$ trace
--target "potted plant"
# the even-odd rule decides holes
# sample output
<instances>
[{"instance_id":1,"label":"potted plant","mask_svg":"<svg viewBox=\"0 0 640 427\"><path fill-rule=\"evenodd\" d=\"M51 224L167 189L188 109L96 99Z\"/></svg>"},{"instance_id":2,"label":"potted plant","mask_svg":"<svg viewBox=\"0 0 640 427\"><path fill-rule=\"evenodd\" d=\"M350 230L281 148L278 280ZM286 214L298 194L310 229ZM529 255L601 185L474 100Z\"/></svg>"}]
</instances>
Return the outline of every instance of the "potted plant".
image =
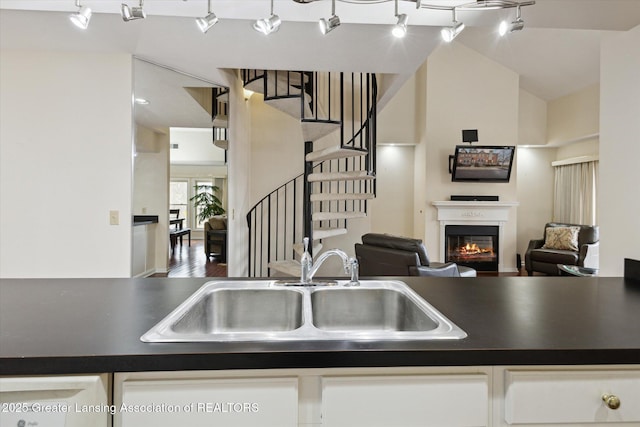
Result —
<instances>
[{"instance_id":1,"label":"potted plant","mask_svg":"<svg viewBox=\"0 0 640 427\"><path fill-rule=\"evenodd\" d=\"M197 213L197 217L198 221L203 222L215 215L221 215L225 213L225 210L222 206L222 202L215 194L220 192L220 188L214 185L205 184L203 185L198 185L194 186L196 193L197 194L190 199L193 203Z\"/></svg>"}]
</instances>

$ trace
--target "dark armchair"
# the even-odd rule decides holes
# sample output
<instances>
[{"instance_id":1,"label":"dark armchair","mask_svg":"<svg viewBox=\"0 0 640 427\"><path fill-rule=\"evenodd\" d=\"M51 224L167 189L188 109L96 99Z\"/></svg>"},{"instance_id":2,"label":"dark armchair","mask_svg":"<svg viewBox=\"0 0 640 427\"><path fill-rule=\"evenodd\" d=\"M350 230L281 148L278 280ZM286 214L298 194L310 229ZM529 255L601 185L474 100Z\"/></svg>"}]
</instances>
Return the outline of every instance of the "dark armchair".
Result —
<instances>
[{"instance_id":1,"label":"dark armchair","mask_svg":"<svg viewBox=\"0 0 640 427\"><path fill-rule=\"evenodd\" d=\"M525 267L529 276L536 272L545 273L549 275L559 275L558 264L572 265L597 269L599 264L599 226L556 223L546 223L545 228L544 238L531 240L525 255Z\"/></svg>"},{"instance_id":2,"label":"dark armchair","mask_svg":"<svg viewBox=\"0 0 640 427\"><path fill-rule=\"evenodd\" d=\"M421 240L394 236L386 234L369 233L362 236L362 244L358 243L355 246L355 251L359 264L359 271L361 276L409 276L476 277L476 271L468 267L459 266L454 263L430 263L426 248Z\"/></svg>"},{"instance_id":3,"label":"dark armchair","mask_svg":"<svg viewBox=\"0 0 640 427\"><path fill-rule=\"evenodd\" d=\"M204 223L205 243L205 253L208 258L213 257L217 257L222 263L226 263L227 255L227 217L222 215L217 215L210 218Z\"/></svg>"}]
</instances>

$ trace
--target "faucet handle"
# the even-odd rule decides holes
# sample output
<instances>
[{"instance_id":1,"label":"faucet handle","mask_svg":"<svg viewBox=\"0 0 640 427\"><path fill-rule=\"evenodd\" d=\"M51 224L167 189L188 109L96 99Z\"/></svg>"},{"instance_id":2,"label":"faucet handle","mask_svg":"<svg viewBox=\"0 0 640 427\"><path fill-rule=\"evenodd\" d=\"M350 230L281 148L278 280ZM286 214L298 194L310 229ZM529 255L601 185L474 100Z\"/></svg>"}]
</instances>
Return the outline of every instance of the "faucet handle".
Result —
<instances>
[{"instance_id":1,"label":"faucet handle","mask_svg":"<svg viewBox=\"0 0 640 427\"><path fill-rule=\"evenodd\" d=\"M309 237L304 237L303 240L303 250L304 252L308 252Z\"/></svg>"}]
</instances>

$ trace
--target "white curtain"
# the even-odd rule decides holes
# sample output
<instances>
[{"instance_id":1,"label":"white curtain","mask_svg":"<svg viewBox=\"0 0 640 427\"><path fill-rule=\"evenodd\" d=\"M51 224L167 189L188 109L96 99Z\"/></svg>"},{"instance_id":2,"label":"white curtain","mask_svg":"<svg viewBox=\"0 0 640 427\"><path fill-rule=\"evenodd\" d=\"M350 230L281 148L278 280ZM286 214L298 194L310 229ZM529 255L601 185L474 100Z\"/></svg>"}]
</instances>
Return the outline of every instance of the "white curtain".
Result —
<instances>
[{"instance_id":1,"label":"white curtain","mask_svg":"<svg viewBox=\"0 0 640 427\"><path fill-rule=\"evenodd\" d=\"M598 161L587 162L558 166L555 167L554 212L553 217L554 221L568 223L588 225L593 225L597 224L596 210L596 202L598 175Z\"/></svg>"}]
</instances>

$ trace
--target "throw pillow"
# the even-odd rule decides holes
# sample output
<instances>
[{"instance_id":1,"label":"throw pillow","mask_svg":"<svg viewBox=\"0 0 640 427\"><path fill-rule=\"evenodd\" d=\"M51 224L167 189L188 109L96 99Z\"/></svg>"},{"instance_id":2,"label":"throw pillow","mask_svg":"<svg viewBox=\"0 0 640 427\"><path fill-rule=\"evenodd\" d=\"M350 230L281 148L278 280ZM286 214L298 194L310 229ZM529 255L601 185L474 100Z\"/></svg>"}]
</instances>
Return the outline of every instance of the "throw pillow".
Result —
<instances>
[{"instance_id":1,"label":"throw pillow","mask_svg":"<svg viewBox=\"0 0 640 427\"><path fill-rule=\"evenodd\" d=\"M545 233L545 241L543 249L569 250L578 251L578 235L580 228L578 227L547 227Z\"/></svg>"}]
</instances>

